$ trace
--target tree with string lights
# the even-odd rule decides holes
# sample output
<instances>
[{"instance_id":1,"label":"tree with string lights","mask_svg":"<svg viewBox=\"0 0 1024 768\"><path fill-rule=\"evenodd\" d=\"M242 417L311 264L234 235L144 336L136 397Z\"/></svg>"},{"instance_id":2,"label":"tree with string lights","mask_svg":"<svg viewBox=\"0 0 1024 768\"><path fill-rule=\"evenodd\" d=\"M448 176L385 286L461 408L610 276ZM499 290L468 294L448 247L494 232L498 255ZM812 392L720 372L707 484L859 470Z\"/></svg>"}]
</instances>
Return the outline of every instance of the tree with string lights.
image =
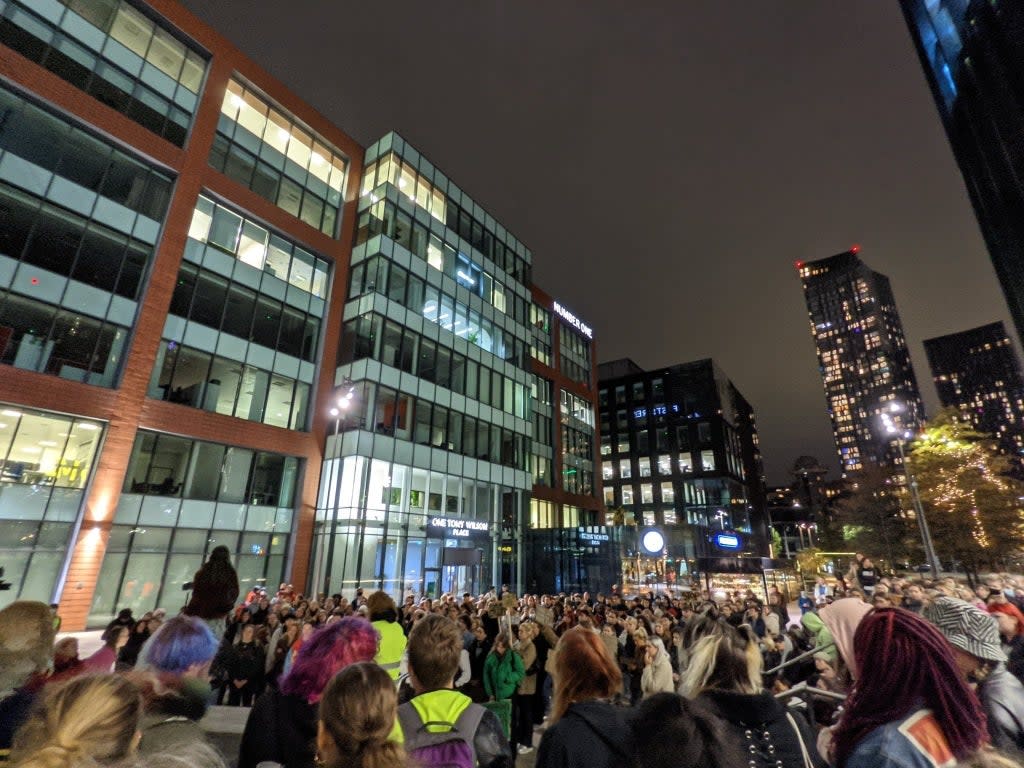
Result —
<instances>
[{"instance_id":1,"label":"tree with string lights","mask_svg":"<svg viewBox=\"0 0 1024 768\"><path fill-rule=\"evenodd\" d=\"M938 558L945 562L955 560L960 562L972 584L982 569L998 569L1024 549L1024 483L1012 476L1012 459L998 449L996 443L959 420L955 410L945 410L938 415L912 444L907 456L907 470L916 481Z\"/></svg>"}]
</instances>

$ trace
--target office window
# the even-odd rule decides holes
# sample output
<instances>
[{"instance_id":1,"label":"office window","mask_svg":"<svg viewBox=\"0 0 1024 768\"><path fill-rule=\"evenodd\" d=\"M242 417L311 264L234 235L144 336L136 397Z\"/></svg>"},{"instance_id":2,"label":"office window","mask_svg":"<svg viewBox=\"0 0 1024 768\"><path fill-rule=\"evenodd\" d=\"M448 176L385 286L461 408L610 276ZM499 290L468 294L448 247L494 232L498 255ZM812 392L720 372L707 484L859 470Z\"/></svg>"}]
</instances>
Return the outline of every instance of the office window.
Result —
<instances>
[{"instance_id":1,"label":"office window","mask_svg":"<svg viewBox=\"0 0 1024 768\"><path fill-rule=\"evenodd\" d=\"M61 0L62 5L12 0L0 7L0 33L4 44L55 74L60 78L147 129L180 147L184 146L206 69L206 58L124 0Z\"/></svg>"},{"instance_id":2,"label":"office window","mask_svg":"<svg viewBox=\"0 0 1024 768\"><path fill-rule=\"evenodd\" d=\"M631 463L631 459L622 459L619 463L619 475L620 479L628 479L632 477Z\"/></svg>"},{"instance_id":3,"label":"office window","mask_svg":"<svg viewBox=\"0 0 1024 768\"><path fill-rule=\"evenodd\" d=\"M701 450L701 459L702 469L705 471L714 471L716 467L714 452L713 450Z\"/></svg>"},{"instance_id":4,"label":"office window","mask_svg":"<svg viewBox=\"0 0 1024 768\"><path fill-rule=\"evenodd\" d=\"M651 463L649 457L640 457L638 460L639 477L651 477Z\"/></svg>"},{"instance_id":5,"label":"office window","mask_svg":"<svg viewBox=\"0 0 1024 768\"><path fill-rule=\"evenodd\" d=\"M237 80L231 80L226 90L216 137L209 160L212 166L302 221L332 237L336 234L348 164L347 158L324 140L305 129L263 97Z\"/></svg>"}]
</instances>

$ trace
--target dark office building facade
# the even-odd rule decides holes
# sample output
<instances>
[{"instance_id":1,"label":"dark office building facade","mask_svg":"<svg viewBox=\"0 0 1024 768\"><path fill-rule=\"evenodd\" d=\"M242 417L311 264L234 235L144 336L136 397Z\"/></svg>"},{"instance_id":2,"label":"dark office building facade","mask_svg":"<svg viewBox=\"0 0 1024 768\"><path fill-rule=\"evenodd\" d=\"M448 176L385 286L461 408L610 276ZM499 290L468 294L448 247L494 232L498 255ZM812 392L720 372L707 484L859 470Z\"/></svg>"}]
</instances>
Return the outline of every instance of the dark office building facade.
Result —
<instances>
[{"instance_id":1,"label":"dark office building facade","mask_svg":"<svg viewBox=\"0 0 1024 768\"><path fill-rule=\"evenodd\" d=\"M1016 0L899 0L946 132L959 166L1019 337L1024 338L1024 142L1020 141L1024 133L1024 6Z\"/></svg>"},{"instance_id":2,"label":"dark office building facade","mask_svg":"<svg viewBox=\"0 0 1024 768\"><path fill-rule=\"evenodd\" d=\"M637 528L637 546L623 554L624 588L654 583L681 584L693 574L697 558L739 554L767 555L765 520L765 488L756 424L752 407L710 358L646 372L628 358L599 365L599 395L601 463L604 502L612 520L633 523ZM642 546L646 532L653 530L664 539L664 551L652 552ZM725 551L715 541L718 533L734 535Z\"/></svg>"},{"instance_id":3,"label":"dark office building facade","mask_svg":"<svg viewBox=\"0 0 1024 768\"><path fill-rule=\"evenodd\" d=\"M1002 322L997 322L964 331L925 340L924 345L935 386L942 406L957 409L965 420L980 432L987 433L998 440L1002 449L1020 459L1024 449L1024 376L1012 342Z\"/></svg>"},{"instance_id":4,"label":"dark office building facade","mask_svg":"<svg viewBox=\"0 0 1024 768\"><path fill-rule=\"evenodd\" d=\"M916 431L923 419L923 407L904 334L888 277L867 267L858 255L857 247L826 259L796 264L802 284L840 464L844 475L860 472L869 465L895 466L900 462L891 437L887 432L882 413L900 412L894 418L903 429Z\"/></svg>"}]
</instances>

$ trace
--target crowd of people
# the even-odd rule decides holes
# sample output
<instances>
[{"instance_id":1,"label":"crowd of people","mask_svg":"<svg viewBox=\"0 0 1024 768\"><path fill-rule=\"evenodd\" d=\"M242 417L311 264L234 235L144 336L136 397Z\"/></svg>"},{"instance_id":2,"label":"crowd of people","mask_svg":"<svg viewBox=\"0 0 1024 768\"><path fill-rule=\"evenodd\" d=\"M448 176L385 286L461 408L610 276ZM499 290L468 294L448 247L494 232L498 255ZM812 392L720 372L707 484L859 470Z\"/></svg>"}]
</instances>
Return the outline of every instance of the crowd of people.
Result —
<instances>
[{"instance_id":1,"label":"crowd of people","mask_svg":"<svg viewBox=\"0 0 1024 768\"><path fill-rule=\"evenodd\" d=\"M0 751L0 758L30 768L167 765L312 768L458 765L503 768L527 754L542 768L582 766L835 768L1021 765L1024 753L1024 590L1010 576L992 577L973 589L956 580L888 577L862 556L842 578L820 579L792 602L781 590L649 595L512 595L505 586L482 595L403 596L400 605L383 591L303 597L285 583L273 595L258 587L241 597L233 568L221 552L197 573L190 602L177 617L154 611L137 620L126 610L106 629L101 650L81 660L70 637L55 643L54 613L42 603L17 602L0 611ZM198 724L211 704L250 707L238 754L219 755Z\"/></svg>"}]
</instances>

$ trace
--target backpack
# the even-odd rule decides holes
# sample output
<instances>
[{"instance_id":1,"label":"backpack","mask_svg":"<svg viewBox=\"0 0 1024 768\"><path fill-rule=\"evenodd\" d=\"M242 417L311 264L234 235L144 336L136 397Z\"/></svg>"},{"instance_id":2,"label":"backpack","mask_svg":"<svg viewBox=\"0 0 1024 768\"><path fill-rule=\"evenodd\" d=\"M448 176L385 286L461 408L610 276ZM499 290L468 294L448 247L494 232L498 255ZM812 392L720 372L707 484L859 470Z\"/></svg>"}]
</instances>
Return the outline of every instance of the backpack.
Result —
<instances>
[{"instance_id":1,"label":"backpack","mask_svg":"<svg viewBox=\"0 0 1024 768\"><path fill-rule=\"evenodd\" d=\"M424 768L476 768L476 754L473 745L475 734L486 709L478 704L472 703L460 714L455 723L437 721L423 722L413 703L405 703L398 708L398 719L404 735L404 746L413 763ZM447 726L450 730L439 732L428 731L429 726Z\"/></svg>"}]
</instances>

